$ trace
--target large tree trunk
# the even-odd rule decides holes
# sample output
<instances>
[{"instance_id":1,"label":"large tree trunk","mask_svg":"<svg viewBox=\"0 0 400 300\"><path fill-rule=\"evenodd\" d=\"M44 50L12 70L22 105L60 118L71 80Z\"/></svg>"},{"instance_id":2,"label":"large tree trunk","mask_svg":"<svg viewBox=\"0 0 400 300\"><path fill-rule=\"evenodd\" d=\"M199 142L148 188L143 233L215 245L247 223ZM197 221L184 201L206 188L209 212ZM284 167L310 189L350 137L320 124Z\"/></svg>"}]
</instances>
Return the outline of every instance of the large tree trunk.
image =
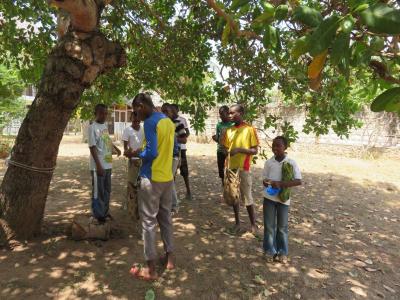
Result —
<instances>
[{"instance_id":1,"label":"large tree trunk","mask_svg":"<svg viewBox=\"0 0 400 300\"><path fill-rule=\"evenodd\" d=\"M55 166L59 147L64 130L73 111L79 103L82 93L96 79L98 75L112 68L120 67L125 64L125 52L119 44L110 42L99 32L82 33L68 32L58 43L49 56L36 98L28 112L19 131L12 153L11 162L5 175L0 190L0 238L5 238L8 242L25 240L40 232L49 185L52 177L52 171L46 173L46 169L50 170ZM38 168L34 170L29 167Z\"/></svg>"}]
</instances>

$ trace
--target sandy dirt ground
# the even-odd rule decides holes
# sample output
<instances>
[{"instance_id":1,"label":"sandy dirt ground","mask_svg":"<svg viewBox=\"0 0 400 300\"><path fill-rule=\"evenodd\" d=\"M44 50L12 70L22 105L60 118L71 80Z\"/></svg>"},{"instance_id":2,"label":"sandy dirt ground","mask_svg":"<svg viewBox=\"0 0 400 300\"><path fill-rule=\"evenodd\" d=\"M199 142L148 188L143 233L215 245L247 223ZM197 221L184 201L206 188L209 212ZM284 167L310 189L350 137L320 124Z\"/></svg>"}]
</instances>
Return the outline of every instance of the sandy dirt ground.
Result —
<instances>
[{"instance_id":1,"label":"sandy dirt ground","mask_svg":"<svg viewBox=\"0 0 400 300\"><path fill-rule=\"evenodd\" d=\"M304 185L295 189L290 210L289 239L290 260L287 265L268 263L263 259L260 239L246 233L240 236L232 236L226 232L233 222L233 215L230 208L221 203L221 188L216 166L215 145L189 144L188 150L192 189L194 194L193 201L182 200L180 212L174 220L177 268L173 271L163 271L160 279L153 283L141 282L130 277L128 271L132 263L143 261L143 243L132 234L133 225L125 211L121 210L121 204L125 196L126 161L122 158L115 160L113 172L112 213L119 231L108 242L92 241L73 242L68 234L72 218L77 214L90 213L90 180L88 169L88 146L80 143L78 138L66 137L61 145L58 162L48 196L42 236L28 242L25 248L12 252L0 247L0 299L144 299L147 292L152 290L158 299L400 299L400 161L391 159L365 160L341 156L339 147L337 154L316 152L312 148L293 151L289 153L298 163L303 173ZM262 231L262 196L261 175L263 162L259 161L253 169L254 183L253 190L257 205L257 217ZM180 197L184 198L183 179L178 175L177 183ZM245 229L250 225L244 208L242 209L241 218ZM0 182L5 171L4 161L0 161ZM158 251L162 254L162 243Z\"/></svg>"}]
</instances>

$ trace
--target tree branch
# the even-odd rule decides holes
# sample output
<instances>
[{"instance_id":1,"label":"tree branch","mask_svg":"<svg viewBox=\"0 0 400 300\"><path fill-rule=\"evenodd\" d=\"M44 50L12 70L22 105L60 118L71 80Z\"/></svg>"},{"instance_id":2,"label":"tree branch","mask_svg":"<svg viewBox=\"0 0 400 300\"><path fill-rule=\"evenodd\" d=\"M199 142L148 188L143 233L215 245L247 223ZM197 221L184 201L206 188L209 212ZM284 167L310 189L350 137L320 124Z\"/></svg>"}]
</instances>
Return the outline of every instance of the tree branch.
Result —
<instances>
[{"instance_id":1,"label":"tree branch","mask_svg":"<svg viewBox=\"0 0 400 300\"><path fill-rule=\"evenodd\" d=\"M386 65L381 62L375 60L371 60L369 65L378 76L382 79L386 81L391 83L400 84L400 79L398 79L392 76L388 71Z\"/></svg>"},{"instance_id":2,"label":"tree branch","mask_svg":"<svg viewBox=\"0 0 400 300\"><path fill-rule=\"evenodd\" d=\"M159 15L154 12L154 11L150 6L145 0L139 0L140 2L151 15L155 18L156 18L161 28L164 29L166 26L165 22L163 21Z\"/></svg>"},{"instance_id":3,"label":"tree branch","mask_svg":"<svg viewBox=\"0 0 400 300\"><path fill-rule=\"evenodd\" d=\"M235 32L238 37L244 37L252 39L262 40L262 37L260 36L256 33L251 31L243 30L239 30L238 25L231 16L227 13L221 8L218 5L214 0L207 0L208 6L214 10L217 14L219 16L225 19L226 21L230 26L233 32Z\"/></svg>"}]
</instances>

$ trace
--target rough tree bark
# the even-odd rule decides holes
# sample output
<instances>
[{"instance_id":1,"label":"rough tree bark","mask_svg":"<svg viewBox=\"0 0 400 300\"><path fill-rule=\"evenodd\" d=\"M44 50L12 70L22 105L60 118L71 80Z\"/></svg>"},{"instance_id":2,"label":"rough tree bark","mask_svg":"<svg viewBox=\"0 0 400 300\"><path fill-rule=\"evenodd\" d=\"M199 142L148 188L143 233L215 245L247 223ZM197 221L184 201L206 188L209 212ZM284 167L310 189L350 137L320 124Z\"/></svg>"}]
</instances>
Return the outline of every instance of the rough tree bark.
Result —
<instances>
[{"instance_id":1,"label":"rough tree bark","mask_svg":"<svg viewBox=\"0 0 400 300\"><path fill-rule=\"evenodd\" d=\"M76 31L72 26L69 31L61 38L49 55L36 97L24 120L17 137L10 160L20 164L37 168L51 168L55 166L59 147L64 130L73 111L79 103L83 91L101 74L113 68L125 66L125 51L118 43L108 41L104 35L95 29L89 32ZM0 241L5 239L9 244L30 238L39 233L41 228L49 185L52 177L52 173L42 173L15 166L11 164L8 168L3 180L0 190Z\"/></svg>"}]
</instances>

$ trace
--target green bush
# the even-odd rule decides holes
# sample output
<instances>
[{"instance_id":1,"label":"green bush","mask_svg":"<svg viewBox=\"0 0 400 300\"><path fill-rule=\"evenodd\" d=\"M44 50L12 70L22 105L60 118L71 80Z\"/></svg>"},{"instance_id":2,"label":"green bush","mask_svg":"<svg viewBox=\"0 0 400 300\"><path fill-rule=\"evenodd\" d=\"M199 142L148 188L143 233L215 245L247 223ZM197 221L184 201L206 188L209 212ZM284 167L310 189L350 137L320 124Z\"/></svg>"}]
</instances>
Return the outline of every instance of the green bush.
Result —
<instances>
[{"instance_id":1,"label":"green bush","mask_svg":"<svg viewBox=\"0 0 400 300\"><path fill-rule=\"evenodd\" d=\"M4 159L8 157L11 151L13 143L13 138L9 138L3 137L0 136L0 159Z\"/></svg>"}]
</instances>

